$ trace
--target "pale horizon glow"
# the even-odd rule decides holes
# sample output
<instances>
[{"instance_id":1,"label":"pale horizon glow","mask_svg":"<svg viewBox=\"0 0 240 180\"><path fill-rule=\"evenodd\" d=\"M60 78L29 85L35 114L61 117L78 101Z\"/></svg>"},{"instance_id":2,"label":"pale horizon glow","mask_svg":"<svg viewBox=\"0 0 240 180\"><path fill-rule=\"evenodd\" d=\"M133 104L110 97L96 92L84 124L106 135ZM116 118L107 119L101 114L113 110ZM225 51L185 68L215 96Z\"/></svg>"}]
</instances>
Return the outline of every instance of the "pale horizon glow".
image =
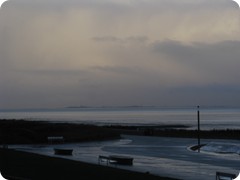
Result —
<instances>
[{"instance_id":1,"label":"pale horizon glow","mask_svg":"<svg viewBox=\"0 0 240 180\"><path fill-rule=\"evenodd\" d=\"M9 108L27 108L81 106L149 105L171 106L200 105L220 105L233 106L240 105L240 68L240 13L236 3L230 0L167 0L80 0L10 0L2 5L0 12L0 81L1 85L0 92L0 109Z\"/></svg>"}]
</instances>

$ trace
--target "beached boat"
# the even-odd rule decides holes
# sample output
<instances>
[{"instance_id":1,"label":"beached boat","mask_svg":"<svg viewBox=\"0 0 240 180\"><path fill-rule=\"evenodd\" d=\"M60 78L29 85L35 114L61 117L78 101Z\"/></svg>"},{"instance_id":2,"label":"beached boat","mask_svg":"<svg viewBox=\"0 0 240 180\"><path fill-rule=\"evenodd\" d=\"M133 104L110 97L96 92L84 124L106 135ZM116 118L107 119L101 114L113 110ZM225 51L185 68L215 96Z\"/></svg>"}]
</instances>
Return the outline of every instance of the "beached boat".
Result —
<instances>
[{"instance_id":1,"label":"beached boat","mask_svg":"<svg viewBox=\"0 0 240 180\"><path fill-rule=\"evenodd\" d=\"M66 149L58 148L54 148L54 151L56 155L72 155L73 149Z\"/></svg>"},{"instance_id":2,"label":"beached boat","mask_svg":"<svg viewBox=\"0 0 240 180\"><path fill-rule=\"evenodd\" d=\"M108 166L109 162L111 164L128 165L132 165L133 163L133 158L131 157L126 156L114 155L107 156L99 155L98 161L100 165L100 162L106 162Z\"/></svg>"},{"instance_id":3,"label":"beached boat","mask_svg":"<svg viewBox=\"0 0 240 180\"><path fill-rule=\"evenodd\" d=\"M125 156L115 155L111 155L110 157L109 155L110 163L112 162L116 164L125 165L132 165L133 163L133 158L131 157Z\"/></svg>"}]
</instances>

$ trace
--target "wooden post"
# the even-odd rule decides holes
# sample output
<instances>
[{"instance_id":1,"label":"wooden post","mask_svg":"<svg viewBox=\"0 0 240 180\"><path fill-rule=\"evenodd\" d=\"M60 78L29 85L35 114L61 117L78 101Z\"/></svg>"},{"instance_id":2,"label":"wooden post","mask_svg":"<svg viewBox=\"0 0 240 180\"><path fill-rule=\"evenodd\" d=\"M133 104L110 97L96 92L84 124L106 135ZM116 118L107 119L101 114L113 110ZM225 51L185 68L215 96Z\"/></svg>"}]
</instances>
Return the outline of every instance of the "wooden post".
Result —
<instances>
[{"instance_id":1,"label":"wooden post","mask_svg":"<svg viewBox=\"0 0 240 180\"><path fill-rule=\"evenodd\" d=\"M198 121L198 152L200 152L200 117L199 106L197 106L198 110L197 112L197 116L198 118L197 117Z\"/></svg>"}]
</instances>

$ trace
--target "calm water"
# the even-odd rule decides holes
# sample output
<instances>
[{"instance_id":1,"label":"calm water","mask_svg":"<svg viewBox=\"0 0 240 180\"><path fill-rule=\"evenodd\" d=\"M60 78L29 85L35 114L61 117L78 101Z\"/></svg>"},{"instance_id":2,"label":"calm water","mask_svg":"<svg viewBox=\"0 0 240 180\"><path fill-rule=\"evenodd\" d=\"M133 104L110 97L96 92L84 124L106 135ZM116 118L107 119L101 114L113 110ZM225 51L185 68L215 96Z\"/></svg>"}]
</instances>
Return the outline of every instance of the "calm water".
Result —
<instances>
[{"instance_id":1,"label":"calm water","mask_svg":"<svg viewBox=\"0 0 240 180\"><path fill-rule=\"evenodd\" d=\"M175 124L186 125L191 126L192 129L195 129L197 125L197 113L198 109L194 107L188 108L173 108L151 107L105 107L103 108L71 108L53 109L23 110L0 110L0 119L17 119L36 120L56 122L60 122L81 123L101 125L109 124L132 125L162 125ZM240 129L240 107L233 108L200 108L200 119L201 129Z\"/></svg>"}]
</instances>

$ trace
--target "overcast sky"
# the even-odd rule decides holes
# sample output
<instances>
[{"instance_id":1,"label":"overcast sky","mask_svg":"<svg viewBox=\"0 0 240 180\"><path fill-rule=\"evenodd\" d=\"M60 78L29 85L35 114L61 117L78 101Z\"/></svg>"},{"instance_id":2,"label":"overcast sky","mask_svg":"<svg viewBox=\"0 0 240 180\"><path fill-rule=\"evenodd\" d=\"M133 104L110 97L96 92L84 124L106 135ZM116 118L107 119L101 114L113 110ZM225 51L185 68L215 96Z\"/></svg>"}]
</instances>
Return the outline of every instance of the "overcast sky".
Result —
<instances>
[{"instance_id":1,"label":"overcast sky","mask_svg":"<svg viewBox=\"0 0 240 180\"><path fill-rule=\"evenodd\" d=\"M236 3L230 0L10 0L4 3L0 11L0 108L26 108L79 106L83 105L90 106L147 105L173 106L198 105L225 105L229 106L240 105L240 11Z\"/></svg>"}]
</instances>

